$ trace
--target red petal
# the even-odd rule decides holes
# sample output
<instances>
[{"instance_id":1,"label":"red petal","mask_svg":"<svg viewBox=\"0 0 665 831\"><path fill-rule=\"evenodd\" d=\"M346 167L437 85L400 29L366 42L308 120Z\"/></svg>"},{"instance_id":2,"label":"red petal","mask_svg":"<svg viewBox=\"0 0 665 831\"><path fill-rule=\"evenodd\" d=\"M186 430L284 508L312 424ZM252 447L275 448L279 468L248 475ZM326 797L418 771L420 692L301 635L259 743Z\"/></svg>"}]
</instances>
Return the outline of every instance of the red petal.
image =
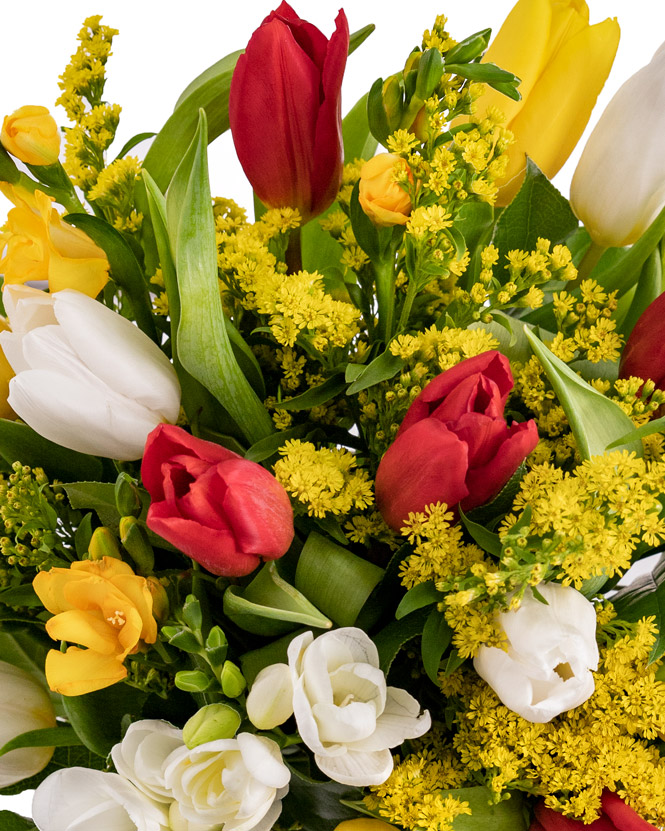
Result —
<instances>
[{"instance_id":1,"label":"red petal","mask_svg":"<svg viewBox=\"0 0 665 831\"><path fill-rule=\"evenodd\" d=\"M665 294L661 294L647 308L640 317L632 331L625 346L620 360L619 373L619 378L627 378L633 376L653 380L660 389L665 382Z\"/></svg>"},{"instance_id":2,"label":"red petal","mask_svg":"<svg viewBox=\"0 0 665 831\"><path fill-rule=\"evenodd\" d=\"M606 790L603 793L601 800L603 810L613 823L617 831L655 831L655 827L641 817L616 794Z\"/></svg>"},{"instance_id":3,"label":"red petal","mask_svg":"<svg viewBox=\"0 0 665 831\"><path fill-rule=\"evenodd\" d=\"M584 824L583 821L567 817L545 806L543 802L539 802L536 806L535 811L536 820L539 821L544 831L616 831L611 822L605 817L601 815L597 820L589 824ZM529 831L533 829L532 825Z\"/></svg>"},{"instance_id":4,"label":"red petal","mask_svg":"<svg viewBox=\"0 0 665 831\"><path fill-rule=\"evenodd\" d=\"M510 431L503 417L497 418L492 418L477 412L463 414L454 424L447 425L468 447L469 468L474 469L484 465L494 457L502 443L509 439Z\"/></svg>"}]
</instances>

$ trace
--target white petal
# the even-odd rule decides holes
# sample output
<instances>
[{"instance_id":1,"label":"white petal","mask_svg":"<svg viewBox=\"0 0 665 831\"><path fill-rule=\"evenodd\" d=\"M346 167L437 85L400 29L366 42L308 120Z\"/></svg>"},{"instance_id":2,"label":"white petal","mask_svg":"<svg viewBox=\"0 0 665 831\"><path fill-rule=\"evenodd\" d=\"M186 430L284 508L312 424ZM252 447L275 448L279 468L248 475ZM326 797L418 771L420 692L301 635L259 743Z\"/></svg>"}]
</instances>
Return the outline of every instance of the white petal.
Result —
<instances>
[{"instance_id":1,"label":"white petal","mask_svg":"<svg viewBox=\"0 0 665 831\"><path fill-rule=\"evenodd\" d=\"M141 458L148 434L162 421L154 413L123 397L109 391L106 396L99 395L97 390L81 382L43 370L28 370L10 380L9 403L19 417L42 436L64 447L85 453L123 460L131 460Z\"/></svg>"},{"instance_id":2,"label":"white petal","mask_svg":"<svg viewBox=\"0 0 665 831\"><path fill-rule=\"evenodd\" d=\"M262 730L269 730L284 723L293 713L293 687L291 671L287 664L278 663L269 666L260 671L253 683L246 702L246 708L248 717L254 726Z\"/></svg>"},{"instance_id":3,"label":"white petal","mask_svg":"<svg viewBox=\"0 0 665 831\"><path fill-rule=\"evenodd\" d=\"M318 726L318 735L320 740L325 743L338 743L347 744L358 739L363 739L373 734L376 728L376 709L373 704L355 701L341 707L326 703L316 703L311 707Z\"/></svg>"},{"instance_id":4,"label":"white petal","mask_svg":"<svg viewBox=\"0 0 665 831\"><path fill-rule=\"evenodd\" d=\"M121 743L116 744L111 751L113 762L117 772L132 783L148 796L161 802L169 802L174 798L164 783L163 769L166 758L177 748L183 746L182 732L164 720L141 720L130 725Z\"/></svg>"},{"instance_id":5,"label":"white petal","mask_svg":"<svg viewBox=\"0 0 665 831\"><path fill-rule=\"evenodd\" d=\"M348 751L342 755L332 757L315 754L315 762L322 772L330 778L342 784L358 786L380 785L387 780L393 770L393 759L389 750L372 753L367 753Z\"/></svg>"},{"instance_id":6,"label":"white petal","mask_svg":"<svg viewBox=\"0 0 665 831\"><path fill-rule=\"evenodd\" d=\"M64 290L53 294L55 314L74 350L96 376L117 392L160 414L166 421L175 422L179 413L180 399L180 388L173 366L159 347L134 324L97 301L79 292Z\"/></svg>"},{"instance_id":7,"label":"white petal","mask_svg":"<svg viewBox=\"0 0 665 831\"><path fill-rule=\"evenodd\" d=\"M306 694L304 686L304 678L299 678L294 686L293 697L293 709L299 733L303 741L308 748L316 752L324 752L325 749L319 738L319 728L312 711L312 706Z\"/></svg>"},{"instance_id":8,"label":"white petal","mask_svg":"<svg viewBox=\"0 0 665 831\"><path fill-rule=\"evenodd\" d=\"M239 733L237 737L238 744L245 766L258 781L272 788L283 788L289 783L291 776L288 767L284 764L279 746L273 741L268 738L249 733Z\"/></svg>"},{"instance_id":9,"label":"white petal","mask_svg":"<svg viewBox=\"0 0 665 831\"><path fill-rule=\"evenodd\" d=\"M53 296L43 291L23 285L13 284L6 284L3 289L3 301L13 334L24 334L37 327L57 323L53 308Z\"/></svg>"},{"instance_id":10,"label":"white petal","mask_svg":"<svg viewBox=\"0 0 665 831\"><path fill-rule=\"evenodd\" d=\"M402 743L406 739L416 738L427 732L431 726L431 718L428 711L420 712L420 705L416 699L403 689L388 686L388 695L385 709L378 719L374 733L366 739L351 744L350 749L364 751L375 751L394 747Z\"/></svg>"}]
</instances>

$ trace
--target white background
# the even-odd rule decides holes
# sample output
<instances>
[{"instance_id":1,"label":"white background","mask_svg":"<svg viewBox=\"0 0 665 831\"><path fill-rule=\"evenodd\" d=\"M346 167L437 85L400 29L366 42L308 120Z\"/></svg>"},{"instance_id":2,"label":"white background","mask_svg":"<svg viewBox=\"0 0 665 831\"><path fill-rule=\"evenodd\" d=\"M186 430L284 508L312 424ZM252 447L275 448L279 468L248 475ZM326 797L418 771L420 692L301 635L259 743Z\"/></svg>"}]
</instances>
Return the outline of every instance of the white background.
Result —
<instances>
[{"instance_id":1,"label":"white background","mask_svg":"<svg viewBox=\"0 0 665 831\"><path fill-rule=\"evenodd\" d=\"M58 3L48 0L2 3L2 48L0 52L0 116L28 103L48 106L60 124L66 124L64 112L53 108L59 93L57 81L77 43L75 37L87 15L102 14L104 23L120 30L107 69L106 101L119 103L123 109L115 150L136 133L161 129L180 93L194 77L225 55L244 46L253 31L274 6L269 0L189 0L177 3L166 0L68 0ZM378 29L349 60L344 86L343 109L345 113L379 76L385 77L400 69L412 47L420 44L423 29L430 27L437 12L449 15L449 31L457 40L488 26L496 31L513 4L513 0L426 0L412 0L399 4L384 0L348 0L346 10L351 32L373 22ZM665 34L665 3L658 0L589 0L591 23L613 15L619 19L622 35L617 58L591 121L591 126L621 83L649 60ZM247 207L251 204L251 192L234 157L230 135L220 137L210 149L211 185L213 194L231 197ZM293 0L294 9L330 36L340 0ZM554 181L566 195L578 155L585 142L584 136L577 150ZM0 809L9 808L29 816L29 799L18 797L16 801L0 797ZM0 196L0 222L9 204ZM146 144L132 152L144 154Z\"/></svg>"}]
</instances>

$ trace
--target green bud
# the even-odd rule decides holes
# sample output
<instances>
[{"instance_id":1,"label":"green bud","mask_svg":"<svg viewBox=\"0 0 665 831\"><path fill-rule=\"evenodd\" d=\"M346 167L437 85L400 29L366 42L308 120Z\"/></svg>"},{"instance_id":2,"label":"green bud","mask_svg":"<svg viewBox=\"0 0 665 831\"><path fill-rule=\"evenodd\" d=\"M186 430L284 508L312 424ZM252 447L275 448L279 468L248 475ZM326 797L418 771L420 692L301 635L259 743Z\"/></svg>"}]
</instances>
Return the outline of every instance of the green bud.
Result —
<instances>
[{"instance_id":1,"label":"green bud","mask_svg":"<svg viewBox=\"0 0 665 831\"><path fill-rule=\"evenodd\" d=\"M424 52L418 65L418 71L415 90L415 96L422 101L430 97L440 82L443 71L443 62L440 51L435 48L430 48Z\"/></svg>"},{"instance_id":2,"label":"green bud","mask_svg":"<svg viewBox=\"0 0 665 831\"><path fill-rule=\"evenodd\" d=\"M415 48L410 54L405 64L403 72L405 76L412 71L415 70L417 71L419 63L423 53L419 48Z\"/></svg>"},{"instance_id":3,"label":"green bud","mask_svg":"<svg viewBox=\"0 0 665 831\"><path fill-rule=\"evenodd\" d=\"M389 127L387 114L384 106L383 93L383 79L379 78L373 84L368 95L367 104L368 125L371 133L381 144L385 144L391 132Z\"/></svg>"},{"instance_id":4,"label":"green bud","mask_svg":"<svg viewBox=\"0 0 665 831\"><path fill-rule=\"evenodd\" d=\"M190 594L187 597L182 609L182 617L186 624L194 631L200 631L202 624L202 612L200 603L196 597Z\"/></svg>"},{"instance_id":5,"label":"green bud","mask_svg":"<svg viewBox=\"0 0 665 831\"><path fill-rule=\"evenodd\" d=\"M194 634L190 631L177 626L162 626L161 631L162 635L166 638L170 644L183 651L190 653L199 654L201 651L201 644Z\"/></svg>"},{"instance_id":6,"label":"green bud","mask_svg":"<svg viewBox=\"0 0 665 831\"><path fill-rule=\"evenodd\" d=\"M225 696L229 698L236 698L240 696L246 687L246 681L239 668L233 663L227 660L222 668L221 679L222 690Z\"/></svg>"},{"instance_id":7,"label":"green bud","mask_svg":"<svg viewBox=\"0 0 665 831\"><path fill-rule=\"evenodd\" d=\"M141 514L142 506L139 491L134 480L125 472L121 472L118 476L115 485L115 499L117 509L121 516L129 515L137 517Z\"/></svg>"},{"instance_id":8,"label":"green bud","mask_svg":"<svg viewBox=\"0 0 665 831\"><path fill-rule=\"evenodd\" d=\"M99 527L93 532L88 549L88 555L91 560L101 560L104 556L118 559L122 559L119 546L117 539L111 530L106 527Z\"/></svg>"},{"instance_id":9,"label":"green bud","mask_svg":"<svg viewBox=\"0 0 665 831\"><path fill-rule=\"evenodd\" d=\"M132 558L141 574L151 574L154 570L154 552L142 523L133 516L124 516L120 519L119 528L121 542Z\"/></svg>"},{"instance_id":10,"label":"green bud","mask_svg":"<svg viewBox=\"0 0 665 831\"><path fill-rule=\"evenodd\" d=\"M391 76L383 83L382 92L383 106L387 121L389 130L392 134L399 127L404 109L404 91L401 76L396 74Z\"/></svg>"},{"instance_id":11,"label":"green bud","mask_svg":"<svg viewBox=\"0 0 665 831\"><path fill-rule=\"evenodd\" d=\"M487 28L470 36L459 42L447 52L445 58L447 63L466 63L471 61L480 56L487 48L491 35L491 29Z\"/></svg>"},{"instance_id":12,"label":"green bud","mask_svg":"<svg viewBox=\"0 0 665 831\"><path fill-rule=\"evenodd\" d=\"M199 745L220 739L228 739L234 737L242 721L240 714L234 709L228 705L220 703L205 705L188 720L183 729L183 739L188 749L192 749Z\"/></svg>"},{"instance_id":13,"label":"green bud","mask_svg":"<svg viewBox=\"0 0 665 831\"><path fill-rule=\"evenodd\" d=\"M180 671L176 673L174 681L176 687L186 692L190 692L194 693L201 692L205 692L211 685L212 679L203 672L198 669L193 671Z\"/></svg>"},{"instance_id":14,"label":"green bud","mask_svg":"<svg viewBox=\"0 0 665 831\"><path fill-rule=\"evenodd\" d=\"M212 666L219 666L223 664L228 650L228 642L224 633L219 626L214 626L209 632L205 645L207 658Z\"/></svg>"}]
</instances>

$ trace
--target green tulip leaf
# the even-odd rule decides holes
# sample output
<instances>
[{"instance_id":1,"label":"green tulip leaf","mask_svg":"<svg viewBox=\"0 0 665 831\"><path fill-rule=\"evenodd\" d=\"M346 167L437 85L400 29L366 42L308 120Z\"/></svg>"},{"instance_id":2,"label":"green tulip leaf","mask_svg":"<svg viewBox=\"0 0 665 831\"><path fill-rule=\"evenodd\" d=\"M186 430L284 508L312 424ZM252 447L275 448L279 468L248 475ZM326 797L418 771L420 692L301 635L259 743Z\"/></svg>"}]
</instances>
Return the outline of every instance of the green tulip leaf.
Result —
<instances>
[{"instance_id":1,"label":"green tulip leaf","mask_svg":"<svg viewBox=\"0 0 665 831\"><path fill-rule=\"evenodd\" d=\"M374 359L356 375L347 390L347 395L353 395L369 387L394 377L403 366L404 360L393 354L387 349ZM349 368L353 367L352 372L355 373L355 365L350 364Z\"/></svg>"},{"instance_id":2,"label":"green tulip leaf","mask_svg":"<svg viewBox=\"0 0 665 831\"><path fill-rule=\"evenodd\" d=\"M122 159L131 150L139 144L157 135L155 132L142 132L132 137L126 142L118 153L115 160Z\"/></svg>"},{"instance_id":3,"label":"green tulip leaf","mask_svg":"<svg viewBox=\"0 0 665 831\"><path fill-rule=\"evenodd\" d=\"M123 683L118 683L104 689L85 694L73 696L62 696L63 703L68 720L83 744L93 753L106 758L113 746L122 739L122 726L126 717L131 716L133 721L140 715L148 694ZM104 718L100 718L100 713L104 713Z\"/></svg>"},{"instance_id":4,"label":"green tulip leaf","mask_svg":"<svg viewBox=\"0 0 665 831\"><path fill-rule=\"evenodd\" d=\"M663 288L663 276L662 261L659 248L655 248L647 258L635 287L632 300L625 316L618 327L619 332L627 339L639 318L649 305L660 296Z\"/></svg>"},{"instance_id":5,"label":"green tulip leaf","mask_svg":"<svg viewBox=\"0 0 665 831\"><path fill-rule=\"evenodd\" d=\"M624 435L607 445L607 450L612 450L628 442L639 440L651 435L661 432L665 429L665 416L657 419L650 421L638 428L634 428Z\"/></svg>"},{"instance_id":6,"label":"green tulip leaf","mask_svg":"<svg viewBox=\"0 0 665 831\"><path fill-rule=\"evenodd\" d=\"M328 402L344 391L347 385L343 373L336 373L327 379L322 384L312 387L305 392L288 400L279 402L279 409L283 409L289 411L298 411L312 408Z\"/></svg>"},{"instance_id":7,"label":"green tulip leaf","mask_svg":"<svg viewBox=\"0 0 665 831\"><path fill-rule=\"evenodd\" d=\"M429 610L427 606L413 611L398 620L392 621L372 637L379 654L379 664L382 671L387 674L401 649L414 638L421 635L428 618Z\"/></svg>"},{"instance_id":8,"label":"green tulip leaf","mask_svg":"<svg viewBox=\"0 0 665 831\"><path fill-rule=\"evenodd\" d=\"M400 602L395 613L395 618L399 620L414 611L441 601L443 595L437 590L433 581L418 584L411 588L404 596Z\"/></svg>"},{"instance_id":9,"label":"green tulip leaf","mask_svg":"<svg viewBox=\"0 0 665 831\"><path fill-rule=\"evenodd\" d=\"M375 153L378 143L370 131L367 109L369 93L365 93L342 120L342 128L344 147L344 157L345 163L350 163L357 159L369 160Z\"/></svg>"},{"instance_id":10,"label":"green tulip leaf","mask_svg":"<svg viewBox=\"0 0 665 831\"><path fill-rule=\"evenodd\" d=\"M39 747L61 747L83 745L80 739L72 727L58 727L38 729L25 732L15 737L0 747L0 757L16 749Z\"/></svg>"},{"instance_id":11,"label":"green tulip leaf","mask_svg":"<svg viewBox=\"0 0 665 831\"><path fill-rule=\"evenodd\" d=\"M434 684L438 684L438 676L442 657L451 642L453 633L442 612L435 608L430 612L423 629L421 647L423 666L427 675Z\"/></svg>"},{"instance_id":12,"label":"green tulip leaf","mask_svg":"<svg viewBox=\"0 0 665 831\"><path fill-rule=\"evenodd\" d=\"M633 422L617 404L593 388L547 348L526 326L525 334L534 352L544 369L570 424L581 458L586 459L605 454L608 445L625 436L634 430ZM633 439L629 441L622 441L620 448L634 453L639 457L643 457L642 441Z\"/></svg>"}]
</instances>

